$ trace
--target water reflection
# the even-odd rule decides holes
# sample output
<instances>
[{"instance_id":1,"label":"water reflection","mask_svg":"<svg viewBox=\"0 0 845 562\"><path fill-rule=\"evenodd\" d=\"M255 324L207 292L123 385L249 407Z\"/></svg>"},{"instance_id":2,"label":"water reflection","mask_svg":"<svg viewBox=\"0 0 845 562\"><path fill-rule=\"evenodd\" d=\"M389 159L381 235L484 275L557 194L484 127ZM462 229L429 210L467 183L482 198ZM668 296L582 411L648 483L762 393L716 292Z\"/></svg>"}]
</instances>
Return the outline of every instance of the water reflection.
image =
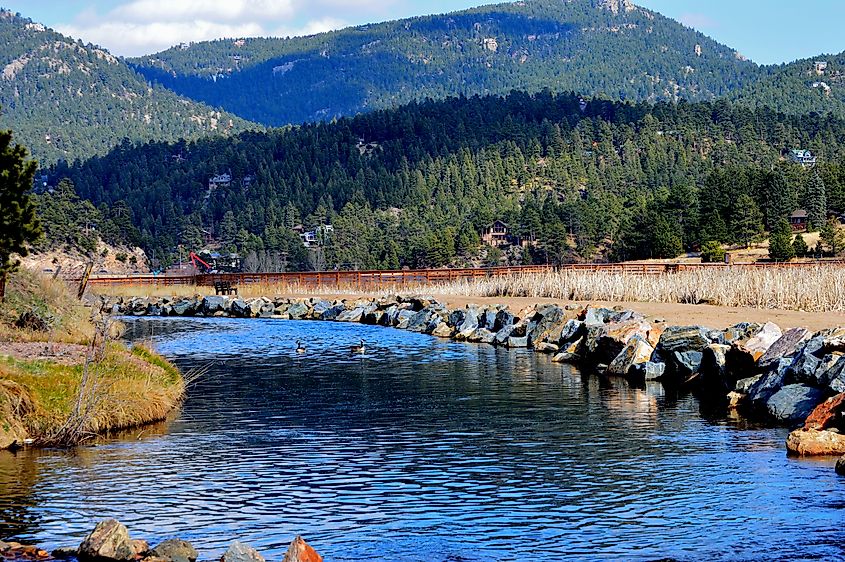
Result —
<instances>
[{"instance_id":1,"label":"water reflection","mask_svg":"<svg viewBox=\"0 0 845 562\"><path fill-rule=\"evenodd\" d=\"M841 520L845 494L829 464L786 459L781 430L740 428L724 419L702 419L695 399L651 384L635 389L622 380L583 376L540 355L451 342L375 327L300 322L144 319L130 322L130 336L148 340L186 369L213 360L212 371L193 390L178 419L155 430L72 452L29 453L0 462L2 534L35 539L50 546L76 542L96 519L113 515L126 522L136 535L155 540L177 534L196 541L209 559L217 556L234 536L254 544L271 557L280 558L289 539L301 532L330 560L651 559L668 555L683 560L831 559L843 555ZM346 351L363 336L370 352L362 358ZM294 350L297 337L307 343L309 354L299 357Z\"/></svg>"}]
</instances>

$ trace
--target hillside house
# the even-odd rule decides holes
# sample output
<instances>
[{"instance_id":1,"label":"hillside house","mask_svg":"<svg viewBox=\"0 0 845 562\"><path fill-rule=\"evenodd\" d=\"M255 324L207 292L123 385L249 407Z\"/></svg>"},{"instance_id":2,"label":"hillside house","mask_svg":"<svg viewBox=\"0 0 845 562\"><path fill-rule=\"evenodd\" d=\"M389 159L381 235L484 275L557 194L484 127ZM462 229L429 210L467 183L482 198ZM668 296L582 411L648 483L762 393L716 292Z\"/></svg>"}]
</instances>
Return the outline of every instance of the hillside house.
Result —
<instances>
[{"instance_id":1,"label":"hillside house","mask_svg":"<svg viewBox=\"0 0 845 562\"><path fill-rule=\"evenodd\" d=\"M231 186L232 180L232 176L228 173L217 175L209 179L208 187L210 191L215 189L219 187L227 187Z\"/></svg>"},{"instance_id":2,"label":"hillside house","mask_svg":"<svg viewBox=\"0 0 845 562\"><path fill-rule=\"evenodd\" d=\"M809 150L799 149L792 149L788 155L790 160L801 165L806 168L810 168L815 166L817 159Z\"/></svg>"},{"instance_id":3,"label":"hillside house","mask_svg":"<svg viewBox=\"0 0 845 562\"><path fill-rule=\"evenodd\" d=\"M808 211L801 209L793 211L789 218L790 225L793 231L798 232L802 232L807 230L808 222Z\"/></svg>"},{"instance_id":4,"label":"hillside house","mask_svg":"<svg viewBox=\"0 0 845 562\"><path fill-rule=\"evenodd\" d=\"M828 61L815 61L814 66L815 73L818 75L824 75L824 74L828 67Z\"/></svg>"},{"instance_id":5,"label":"hillside house","mask_svg":"<svg viewBox=\"0 0 845 562\"><path fill-rule=\"evenodd\" d=\"M298 234L304 246L308 248L321 245L322 241L335 231L332 225L322 225L312 230L308 230L302 225L297 225L292 230Z\"/></svg>"},{"instance_id":6,"label":"hillside house","mask_svg":"<svg viewBox=\"0 0 845 562\"><path fill-rule=\"evenodd\" d=\"M535 241L533 236L525 238L512 234L508 225L500 220L498 220L482 230L481 235L482 242L487 245L495 247L516 246L526 247L534 245Z\"/></svg>"}]
</instances>

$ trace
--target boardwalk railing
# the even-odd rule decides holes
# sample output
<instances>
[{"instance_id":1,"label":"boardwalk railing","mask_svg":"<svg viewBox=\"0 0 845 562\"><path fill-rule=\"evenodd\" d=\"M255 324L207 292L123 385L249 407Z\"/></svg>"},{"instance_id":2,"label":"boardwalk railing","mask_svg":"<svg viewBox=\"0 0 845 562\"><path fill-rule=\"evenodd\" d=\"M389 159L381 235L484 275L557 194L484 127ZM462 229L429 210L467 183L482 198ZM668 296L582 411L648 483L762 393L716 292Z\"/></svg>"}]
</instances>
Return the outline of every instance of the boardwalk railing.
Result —
<instances>
[{"instance_id":1,"label":"boardwalk railing","mask_svg":"<svg viewBox=\"0 0 845 562\"><path fill-rule=\"evenodd\" d=\"M91 276L89 285L100 286L213 286L217 282L226 282L236 285L292 285L306 287L359 287L363 288L415 286L501 276L545 273L551 271L574 271L597 272L636 275L655 275L672 274L684 271L707 269L742 268L769 269L809 267L821 265L844 267L845 261L824 261L820 262L810 262L727 264L631 263L596 264L569 264L556 268L549 266L499 267L492 268L438 269L387 271L346 271L267 273L235 273L203 274L191 276L143 275L119 276Z\"/></svg>"}]
</instances>

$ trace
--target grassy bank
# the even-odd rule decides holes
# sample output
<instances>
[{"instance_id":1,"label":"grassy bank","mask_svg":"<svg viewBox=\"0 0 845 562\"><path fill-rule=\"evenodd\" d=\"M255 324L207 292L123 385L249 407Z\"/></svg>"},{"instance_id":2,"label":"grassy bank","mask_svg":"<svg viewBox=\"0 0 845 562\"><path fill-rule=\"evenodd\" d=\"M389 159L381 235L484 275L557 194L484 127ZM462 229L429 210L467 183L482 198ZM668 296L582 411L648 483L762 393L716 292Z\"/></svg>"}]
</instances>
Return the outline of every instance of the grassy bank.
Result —
<instances>
[{"instance_id":1,"label":"grassy bank","mask_svg":"<svg viewBox=\"0 0 845 562\"><path fill-rule=\"evenodd\" d=\"M28 272L22 272L12 277L5 303L0 304L0 448L29 439L38 444L70 445L112 431L138 426L164 419L179 403L185 392L185 383L178 370L150 349L138 346L128 351L125 346L110 340L116 327L91 315L91 309L78 303L63 284ZM18 326L22 314L30 313L26 327Z\"/></svg>"}]
</instances>

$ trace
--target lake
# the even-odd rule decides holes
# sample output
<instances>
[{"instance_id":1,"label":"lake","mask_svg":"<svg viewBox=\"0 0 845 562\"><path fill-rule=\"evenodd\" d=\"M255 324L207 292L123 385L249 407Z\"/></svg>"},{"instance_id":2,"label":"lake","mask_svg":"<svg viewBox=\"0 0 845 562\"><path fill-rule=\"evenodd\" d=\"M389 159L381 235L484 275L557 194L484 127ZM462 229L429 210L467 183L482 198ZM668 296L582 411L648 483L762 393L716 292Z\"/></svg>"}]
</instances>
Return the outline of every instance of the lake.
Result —
<instances>
[{"instance_id":1,"label":"lake","mask_svg":"<svg viewBox=\"0 0 845 562\"><path fill-rule=\"evenodd\" d=\"M193 386L181 411L171 421L73 451L0 452L0 536L52 547L77 544L97 520L113 516L128 526L133 537L157 541L174 535L194 542L204 559L217 559L234 538L252 544L269 559L279 560L295 535L302 534L327 560L456 561L531 560L650 560L667 557L683 560L825 560L845 558L845 483L832 471L833 460L787 459L784 444L787 431L704 414L694 396L667 391L659 383L636 387L623 380L583 375L540 354L448 341L387 328L317 322L210 319L128 319L129 339L145 340L185 370L207 367L209 371ZM354 356L348 350L364 337L368 353ZM305 355L295 354L297 338L309 348Z\"/></svg>"}]
</instances>

